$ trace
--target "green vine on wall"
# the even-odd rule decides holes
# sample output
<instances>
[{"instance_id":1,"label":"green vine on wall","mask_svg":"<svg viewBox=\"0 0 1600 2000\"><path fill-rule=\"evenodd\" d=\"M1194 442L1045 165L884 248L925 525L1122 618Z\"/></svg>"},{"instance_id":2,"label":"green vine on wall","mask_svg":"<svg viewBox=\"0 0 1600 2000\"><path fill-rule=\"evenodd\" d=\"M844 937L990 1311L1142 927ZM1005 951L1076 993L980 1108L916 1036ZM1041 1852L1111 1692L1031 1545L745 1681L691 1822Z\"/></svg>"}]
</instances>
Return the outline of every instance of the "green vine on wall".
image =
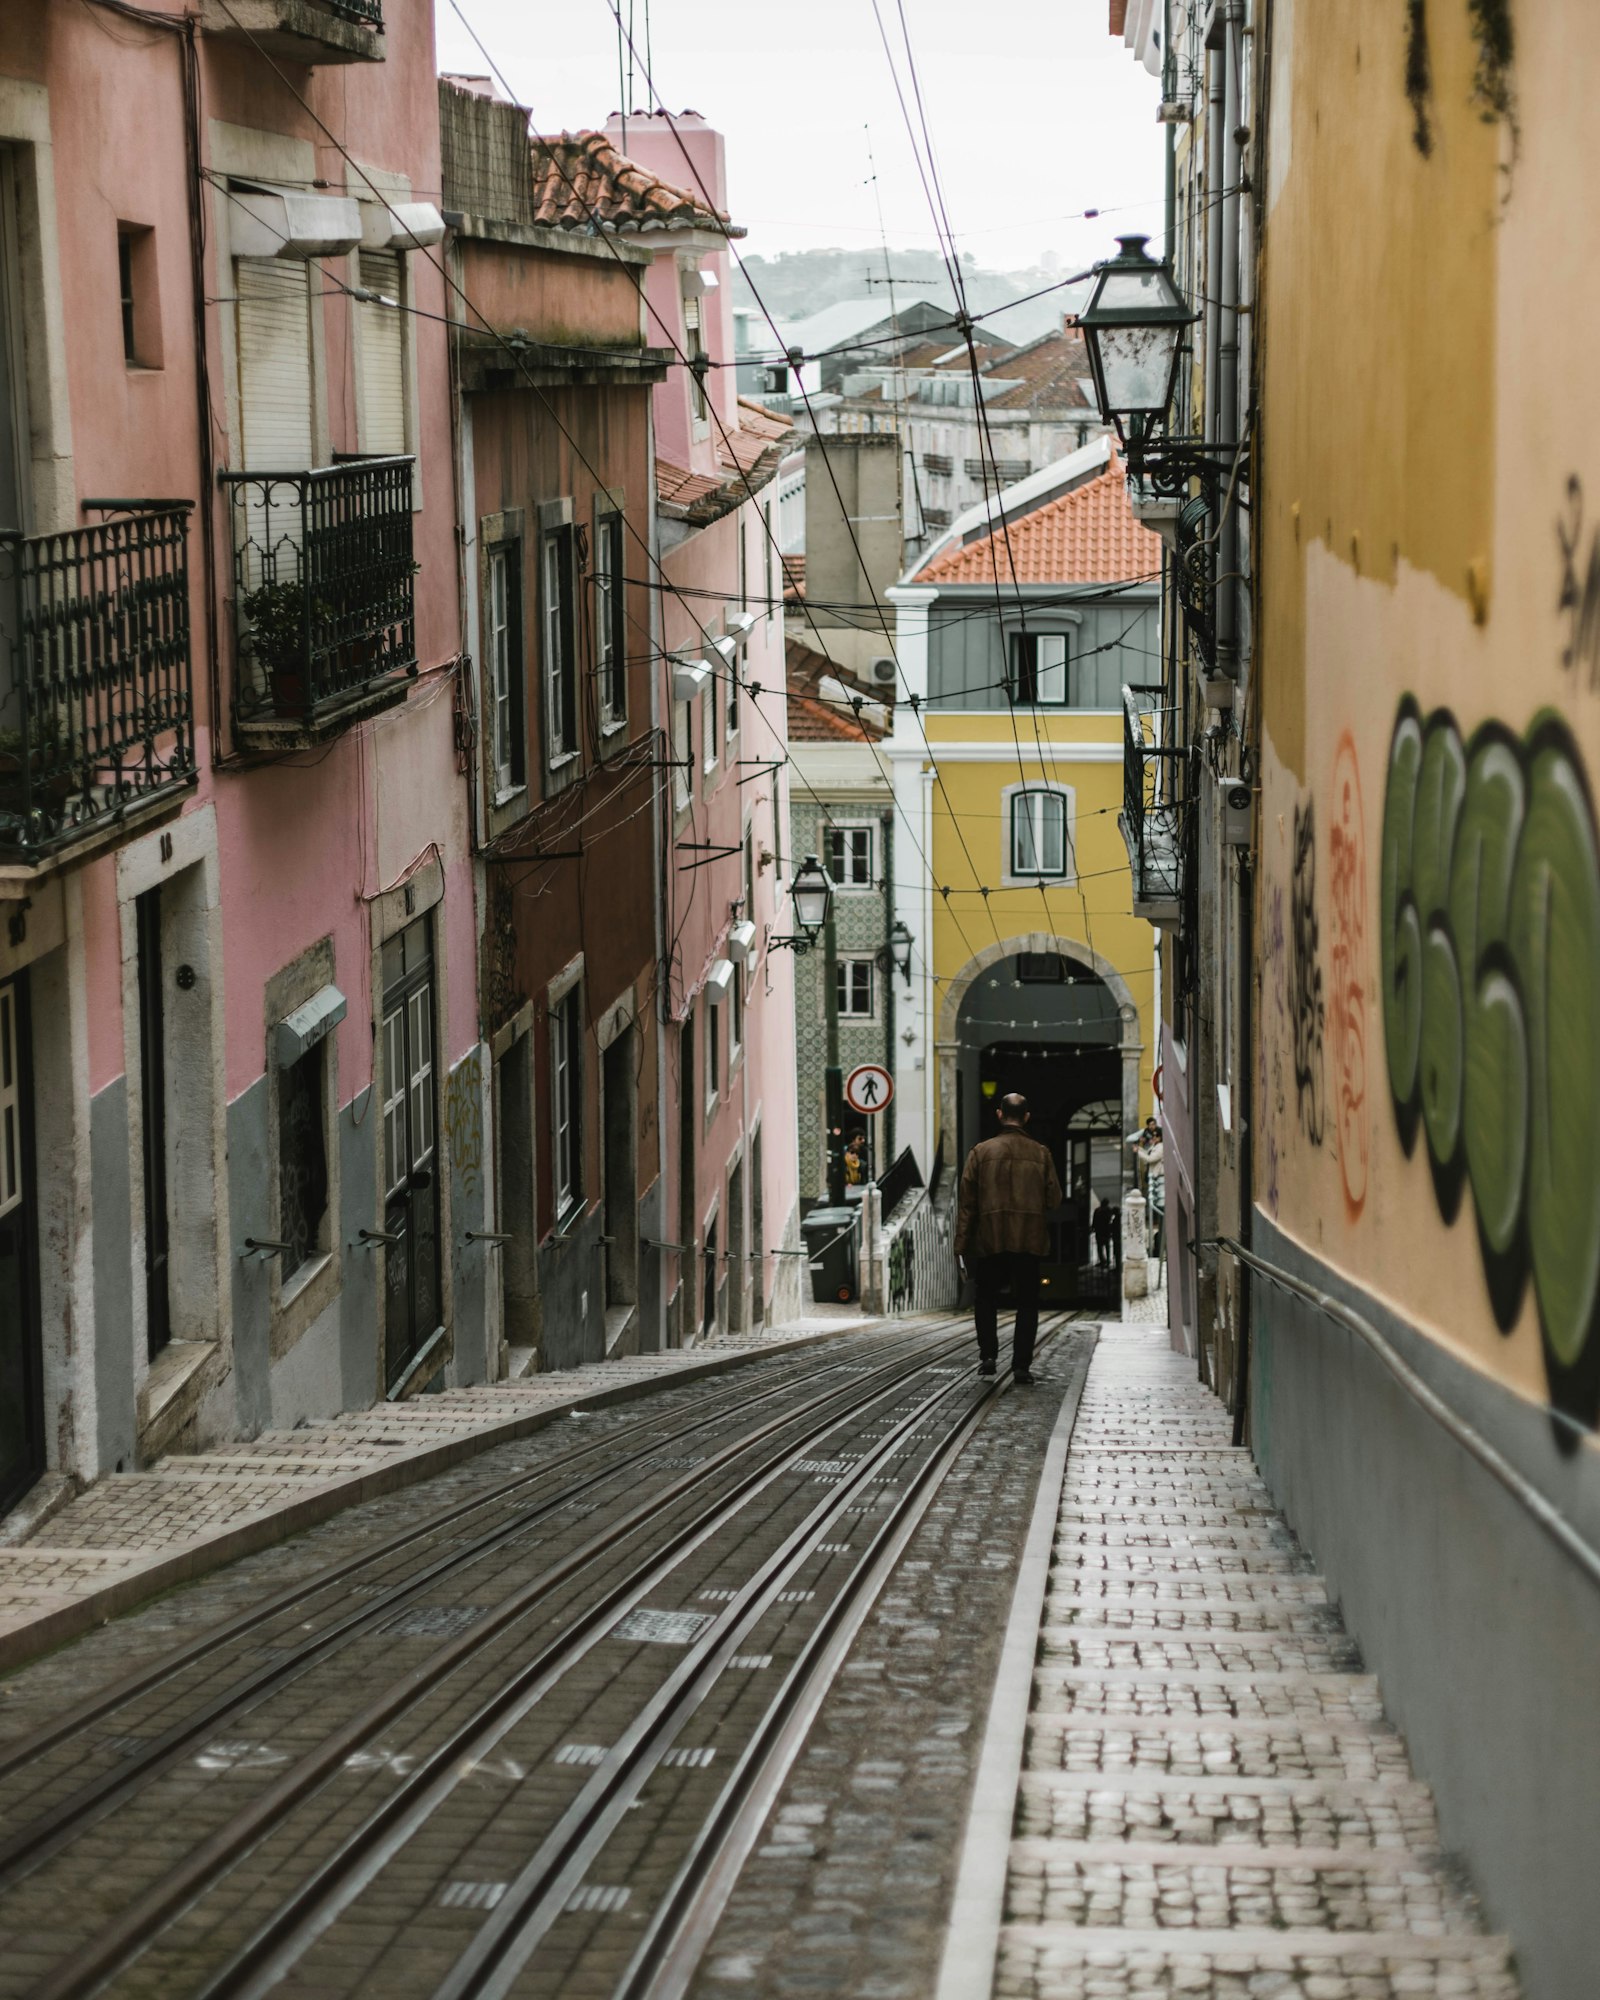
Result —
<instances>
[{"instance_id":1,"label":"green vine on wall","mask_svg":"<svg viewBox=\"0 0 1600 2000\"><path fill-rule=\"evenodd\" d=\"M1556 1408L1592 1428L1600 1413L1600 840L1580 752L1561 717L1543 712L1520 739L1498 722L1484 722L1465 743L1448 710L1424 715L1409 695L1400 703L1389 756L1380 856L1382 996L1388 1075L1402 1146L1409 1156L1423 1135L1441 1217L1452 1224L1470 1186L1483 1268L1496 1321L1503 1332L1513 1327L1532 1281L1551 1399Z\"/></svg>"}]
</instances>

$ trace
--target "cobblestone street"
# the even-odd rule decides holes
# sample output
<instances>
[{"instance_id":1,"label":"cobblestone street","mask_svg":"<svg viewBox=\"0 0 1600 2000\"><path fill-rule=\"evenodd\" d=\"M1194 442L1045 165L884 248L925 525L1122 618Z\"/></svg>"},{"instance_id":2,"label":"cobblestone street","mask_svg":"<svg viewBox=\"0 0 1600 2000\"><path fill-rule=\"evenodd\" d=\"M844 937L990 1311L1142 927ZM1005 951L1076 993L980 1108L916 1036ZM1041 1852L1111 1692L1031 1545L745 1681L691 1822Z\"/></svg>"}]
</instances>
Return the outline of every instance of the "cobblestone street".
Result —
<instances>
[{"instance_id":1,"label":"cobblestone street","mask_svg":"<svg viewBox=\"0 0 1600 2000\"><path fill-rule=\"evenodd\" d=\"M1515 2000L1506 1940L1487 1936L1474 1899L1440 1852L1432 1803L1312 1566L1282 1522L1247 1453L1231 1444L1231 1421L1157 1329L1129 1325L1102 1333L1076 1422L1055 1529L998 1946L998 2000L1123 2000L1123 1996L1192 1996L1197 2000L1389 2000L1402 1995L1471 2000Z\"/></svg>"},{"instance_id":2,"label":"cobblestone street","mask_svg":"<svg viewBox=\"0 0 1600 2000\"><path fill-rule=\"evenodd\" d=\"M0 1993L256 1994L258 1951L287 1937L286 1993L432 1995L508 1934L502 1981L458 1990L575 1997L691 1992L700 2000L1399 2000L1520 2000L1507 1940L1488 1935L1469 1887L1441 1852L1433 1809L1352 1643L1219 1406L1155 1325L1057 1325L1042 1344L1035 1389L975 1401L966 1321L881 1322L787 1355L816 1326L793 1329L728 1383L657 1365L580 1425L541 1426L246 1558L0 1681ZM690 1958L673 1960L672 1902L718 1797L742 1797L747 1831L694 1893L708 1913ZM664 1496L701 1487L737 1532L662 1541L677 1515L629 1508L640 1483ZM837 1616L845 1639L775 1757L755 1749ZM603 1826L530 1917L518 1898L565 1825ZM638 1730L705 1653L695 1704L629 1778ZM388 1861L343 1883L344 1857L403 1809L409 1830ZM759 1624L739 1607L802 1513L801 1554L769 1583ZM486 1735L473 1711L525 1682L543 1659L552 1663ZM967 1426L938 1460L929 1418L942 1403ZM682 1986L642 1975L658 1931ZM747 1488L726 1481L750 1451L778 1453ZM840 1411L809 1448L794 1427L812 1408ZM355 1431L326 1441L329 1469L358 1462ZM598 1591L606 1643L581 1637ZM612 1524L643 1542L619 1567ZM340 1919L324 1943L313 1890ZM430 1436L462 1419L442 1398ZM108 1956L83 1956L90 1917ZM803 1558L804 1587L777 1591Z\"/></svg>"}]
</instances>

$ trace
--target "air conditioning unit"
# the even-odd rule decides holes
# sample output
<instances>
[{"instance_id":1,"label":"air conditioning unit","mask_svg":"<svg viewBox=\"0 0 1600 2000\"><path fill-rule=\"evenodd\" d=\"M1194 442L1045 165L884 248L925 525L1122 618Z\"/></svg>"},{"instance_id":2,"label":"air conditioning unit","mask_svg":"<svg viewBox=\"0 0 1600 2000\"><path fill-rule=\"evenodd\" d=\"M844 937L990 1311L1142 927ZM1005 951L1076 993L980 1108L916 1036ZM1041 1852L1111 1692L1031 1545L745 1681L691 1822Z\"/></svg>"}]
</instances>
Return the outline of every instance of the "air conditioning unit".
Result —
<instances>
[{"instance_id":1,"label":"air conditioning unit","mask_svg":"<svg viewBox=\"0 0 1600 2000\"><path fill-rule=\"evenodd\" d=\"M1224 844L1235 847L1249 847L1252 839L1253 811L1253 792L1248 784L1238 781L1229 781L1222 786L1222 831Z\"/></svg>"},{"instance_id":2,"label":"air conditioning unit","mask_svg":"<svg viewBox=\"0 0 1600 2000\"><path fill-rule=\"evenodd\" d=\"M894 686L899 672L894 658L889 656L878 656L871 661L869 669L870 677L873 683L882 686Z\"/></svg>"}]
</instances>

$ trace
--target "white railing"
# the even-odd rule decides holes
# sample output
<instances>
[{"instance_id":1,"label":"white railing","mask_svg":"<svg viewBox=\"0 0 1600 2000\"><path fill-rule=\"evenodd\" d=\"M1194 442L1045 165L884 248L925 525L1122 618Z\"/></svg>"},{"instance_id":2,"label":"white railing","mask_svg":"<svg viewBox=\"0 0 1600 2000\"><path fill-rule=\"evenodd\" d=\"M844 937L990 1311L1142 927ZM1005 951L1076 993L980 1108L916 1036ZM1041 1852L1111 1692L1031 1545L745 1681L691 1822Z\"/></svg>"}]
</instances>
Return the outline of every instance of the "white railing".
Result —
<instances>
[{"instance_id":1,"label":"white railing","mask_svg":"<svg viewBox=\"0 0 1600 2000\"><path fill-rule=\"evenodd\" d=\"M901 1201L891 1219L877 1231L873 1262L883 1288L881 1309L890 1313L913 1314L955 1309L959 1301L960 1280L952 1245L953 1221L949 1200L922 1187Z\"/></svg>"}]
</instances>

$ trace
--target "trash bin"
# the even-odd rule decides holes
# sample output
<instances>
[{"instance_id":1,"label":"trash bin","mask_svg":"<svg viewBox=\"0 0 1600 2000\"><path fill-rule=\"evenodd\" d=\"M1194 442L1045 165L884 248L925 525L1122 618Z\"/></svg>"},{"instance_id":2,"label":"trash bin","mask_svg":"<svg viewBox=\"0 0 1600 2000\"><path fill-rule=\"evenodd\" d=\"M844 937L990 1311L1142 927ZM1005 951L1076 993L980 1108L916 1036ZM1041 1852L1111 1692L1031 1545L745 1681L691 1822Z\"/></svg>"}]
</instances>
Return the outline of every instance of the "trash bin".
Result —
<instances>
[{"instance_id":1,"label":"trash bin","mask_svg":"<svg viewBox=\"0 0 1600 2000\"><path fill-rule=\"evenodd\" d=\"M802 1220L801 1231L810 1269L813 1299L818 1302L848 1302L857 1296L857 1249L860 1218L859 1207L815 1207Z\"/></svg>"}]
</instances>

